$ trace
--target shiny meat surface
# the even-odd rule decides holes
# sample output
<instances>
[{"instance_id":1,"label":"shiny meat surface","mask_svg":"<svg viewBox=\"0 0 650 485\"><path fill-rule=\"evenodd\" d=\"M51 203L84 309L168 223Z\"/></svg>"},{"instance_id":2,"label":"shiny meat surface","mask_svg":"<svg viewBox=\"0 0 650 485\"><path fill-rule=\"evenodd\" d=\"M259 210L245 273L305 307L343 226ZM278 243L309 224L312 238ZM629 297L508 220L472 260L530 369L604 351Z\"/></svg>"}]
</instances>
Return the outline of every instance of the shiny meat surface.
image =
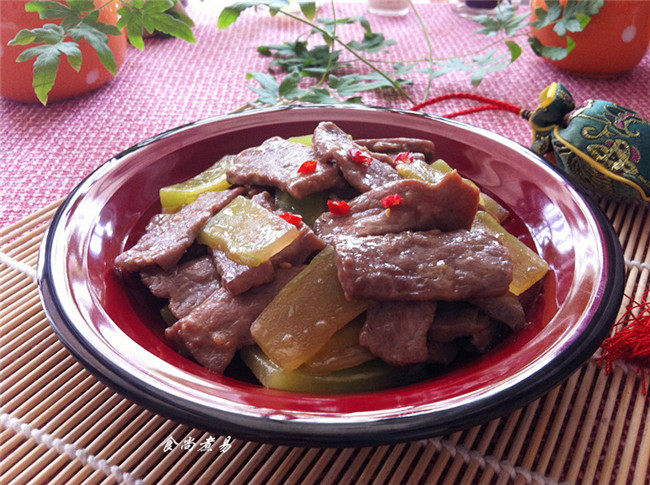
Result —
<instances>
[{"instance_id":1,"label":"shiny meat surface","mask_svg":"<svg viewBox=\"0 0 650 485\"><path fill-rule=\"evenodd\" d=\"M412 138L380 138L378 139L359 139L355 140L356 143L367 148L372 151L389 155L393 159L400 153L405 152L409 152L413 154L415 159L421 159L429 163L434 160L435 154L435 147L434 143L428 140Z\"/></svg>"},{"instance_id":2,"label":"shiny meat surface","mask_svg":"<svg viewBox=\"0 0 650 485\"><path fill-rule=\"evenodd\" d=\"M481 309L485 313L492 318L505 324L513 330L519 330L525 326L526 320L523 308L518 297L510 292L502 296L486 298L478 298L470 300L470 303Z\"/></svg>"},{"instance_id":3,"label":"shiny meat surface","mask_svg":"<svg viewBox=\"0 0 650 485\"><path fill-rule=\"evenodd\" d=\"M140 273L141 280L155 296L169 299L169 309L176 318L182 318L188 314L206 298L220 287L218 274L212 262L207 255L197 259L189 261L178 266L171 271L167 272L155 266L143 269Z\"/></svg>"},{"instance_id":4,"label":"shiny meat surface","mask_svg":"<svg viewBox=\"0 0 650 485\"><path fill-rule=\"evenodd\" d=\"M427 344L427 335L434 318L436 307L436 302L391 302L377 302L368 308L365 322L359 337L359 343L369 349L372 354L393 365L403 365L426 362L429 356L429 350Z\"/></svg>"},{"instance_id":5,"label":"shiny meat surface","mask_svg":"<svg viewBox=\"0 0 650 485\"><path fill-rule=\"evenodd\" d=\"M213 372L222 373L230 363L236 351L240 348L254 343L250 331L251 324L284 286L303 269L299 265L290 269L276 271L276 276L273 282L254 288L240 295L234 295L224 288L215 291L188 315L166 330L166 337L173 341L181 342L198 362Z\"/></svg>"},{"instance_id":6,"label":"shiny meat surface","mask_svg":"<svg viewBox=\"0 0 650 485\"><path fill-rule=\"evenodd\" d=\"M246 291L253 287L267 283L273 280L275 272L273 265L270 261L266 261L257 266L253 267L236 262L232 260L222 251L218 249L212 249L211 252L214 264L221 278L222 285L233 294L237 295Z\"/></svg>"},{"instance_id":7,"label":"shiny meat surface","mask_svg":"<svg viewBox=\"0 0 650 485\"><path fill-rule=\"evenodd\" d=\"M493 237L483 233L476 233L465 230L442 232L436 230L424 232L406 232L376 236L339 236L335 245L338 276L347 299L383 301L388 300L410 301L443 300L464 300L475 297L501 296L507 291L512 278L512 266L507 249Z\"/></svg>"},{"instance_id":8,"label":"shiny meat surface","mask_svg":"<svg viewBox=\"0 0 650 485\"><path fill-rule=\"evenodd\" d=\"M235 157L227 173L228 181L234 184L272 186L288 192L293 196L299 199L315 192L319 192L340 184L341 178L337 166L318 161L314 173L299 173L298 170L305 161L312 160L318 160L312 148L301 144L290 142L279 137L274 137L267 140L260 146L244 150Z\"/></svg>"},{"instance_id":9,"label":"shiny meat surface","mask_svg":"<svg viewBox=\"0 0 650 485\"><path fill-rule=\"evenodd\" d=\"M418 230L439 229L445 231L470 228L478 207L479 199L479 190L463 182L457 171L445 175L438 184L434 185L417 180L405 179L390 183L362 194L350 201L350 212L344 215L338 215L327 212L319 217L314 226L314 231L328 242L334 241L338 235L374 235L401 232L407 230ZM382 204L382 198L397 193L402 199L402 203L387 211Z\"/></svg>"},{"instance_id":10,"label":"shiny meat surface","mask_svg":"<svg viewBox=\"0 0 650 485\"><path fill-rule=\"evenodd\" d=\"M299 236L290 244L275 255L271 257L271 261L275 267L282 267L288 264L293 265L301 265L314 253L321 250L325 247L325 242L314 233L304 222L299 228Z\"/></svg>"},{"instance_id":11,"label":"shiny meat surface","mask_svg":"<svg viewBox=\"0 0 650 485\"><path fill-rule=\"evenodd\" d=\"M480 352L486 352L492 344L496 335L497 325L485 314L479 311L479 309L464 302L450 303L440 303L435 319L429 330L429 340L434 342L447 343L463 337L469 337L471 344Z\"/></svg>"},{"instance_id":12,"label":"shiny meat surface","mask_svg":"<svg viewBox=\"0 0 650 485\"><path fill-rule=\"evenodd\" d=\"M401 175L391 166L392 160L388 157L378 157L383 160L378 159L376 154L371 154L373 158L372 162L367 166L354 161L348 151L362 149L364 148L352 141L349 136L333 123L329 122L321 122L314 131L313 142L313 147L317 157L321 160L334 163L339 167L344 177L351 186L362 192L381 186L389 182L399 180Z\"/></svg>"},{"instance_id":13,"label":"shiny meat surface","mask_svg":"<svg viewBox=\"0 0 650 485\"><path fill-rule=\"evenodd\" d=\"M193 202L185 206L175 214L154 216L143 235L133 247L119 255L115 260L116 266L124 270L133 271L156 264L166 270L171 270L178 262L187 248L193 243L198 233L204 226L209 218L218 212L237 196L243 193L244 188L236 188L223 191L203 193Z\"/></svg>"}]
</instances>

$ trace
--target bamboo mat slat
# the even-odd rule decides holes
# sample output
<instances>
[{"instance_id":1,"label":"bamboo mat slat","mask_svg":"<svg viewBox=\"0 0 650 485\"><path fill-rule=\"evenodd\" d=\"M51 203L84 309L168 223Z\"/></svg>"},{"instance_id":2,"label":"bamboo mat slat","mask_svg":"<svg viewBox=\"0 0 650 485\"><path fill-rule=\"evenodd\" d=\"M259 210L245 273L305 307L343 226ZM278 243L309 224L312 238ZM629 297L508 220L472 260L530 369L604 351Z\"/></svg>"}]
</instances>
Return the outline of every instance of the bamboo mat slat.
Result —
<instances>
[{"instance_id":1,"label":"bamboo mat slat","mask_svg":"<svg viewBox=\"0 0 650 485\"><path fill-rule=\"evenodd\" d=\"M284 483L459 483L496 484L555 483L646 484L650 482L650 400L642 392L642 381L631 366L619 363L608 376L593 358L547 395L503 418L446 436L390 446L337 449L301 448L269 445L210 435L163 418L133 404L100 383L72 358L55 336L44 315L33 278L40 242L59 201L0 231L0 366L1 376L0 483L168 484L185 483L279 484ZM637 300L648 288L650 276L650 211L647 206L604 201L601 206L613 224L623 248L627 272L625 294ZM184 450L183 443L201 443L213 437L212 451ZM166 453L164 443L171 436L180 444ZM625 297L619 316L629 300Z\"/></svg>"}]
</instances>

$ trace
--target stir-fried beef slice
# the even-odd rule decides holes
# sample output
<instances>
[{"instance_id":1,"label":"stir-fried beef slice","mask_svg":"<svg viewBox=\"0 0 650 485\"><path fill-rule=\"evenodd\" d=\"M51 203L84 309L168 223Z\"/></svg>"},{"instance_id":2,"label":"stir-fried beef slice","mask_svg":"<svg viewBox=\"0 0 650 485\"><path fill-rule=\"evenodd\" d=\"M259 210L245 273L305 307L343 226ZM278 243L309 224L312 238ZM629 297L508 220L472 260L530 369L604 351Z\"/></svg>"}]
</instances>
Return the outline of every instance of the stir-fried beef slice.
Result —
<instances>
[{"instance_id":1,"label":"stir-fried beef slice","mask_svg":"<svg viewBox=\"0 0 650 485\"><path fill-rule=\"evenodd\" d=\"M513 330L518 330L524 327L526 323L525 313L518 297L510 292L497 297L471 299L469 302L479 308L489 316L496 320L504 323Z\"/></svg>"},{"instance_id":2,"label":"stir-fried beef slice","mask_svg":"<svg viewBox=\"0 0 650 485\"><path fill-rule=\"evenodd\" d=\"M115 260L115 265L124 270L133 271L156 264L164 269L169 270L175 266L187 248L192 244L198 233L204 226L209 218L215 214L244 191L243 187L223 191L203 193L193 202L183 207L179 212L154 219L148 226L144 234L133 247L119 255Z\"/></svg>"},{"instance_id":3,"label":"stir-fried beef slice","mask_svg":"<svg viewBox=\"0 0 650 485\"><path fill-rule=\"evenodd\" d=\"M445 342L445 343L428 340L427 344L428 348L428 362L447 365L454 361L458 352L457 346L452 342Z\"/></svg>"},{"instance_id":4,"label":"stir-fried beef slice","mask_svg":"<svg viewBox=\"0 0 650 485\"><path fill-rule=\"evenodd\" d=\"M367 348L376 356L393 365L405 365L428 361L429 353L427 342L427 334L434 317L436 306L436 302L378 302L369 307L364 325L359 336L359 343Z\"/></svg>"},{"instance_id":5,"label":"stir-fried beef slice","mask_svg":"<svg viewBox=\"0 0 650 485\"><path fill-rule=\"evenodd\" d=\"M390 183L362 194L350 201L350 213L338 215L328 212L321 215L315 223L314 228L317 234L328 242L335 240L338 235L355 235L359 236L397 233L407 230L417 230L440 229L444 231L470 228L478 208L479 198L479 190L463 182L461 177L455 171L445 175L438 184L434 185L417 180L405 179ZM392 207L389 212L382 206L382 198L398 193L402 200L402 204Z\"/></svg>"},{"instance_id":6,"label":"stir-fried beef slice","mask_svg":"<svg viewBox=\"0 0 650 485\"><path fill-rule=\"evenodd\" d=\"M378 139L359 139L355 140L356 143L367 148L372 151L387 154L393 159L400 153L409 152L413 154L415 159L420 159L429 163L434 159L435 153L435 147L434 143L428 140L412 138L382 138Z\"/></svg>"},{"instance_id":7,"label":"stir-fried beef slice","mask_svg":"<svg viewBox=\"0 0 650 485\"><path fill-rule=\"evenodd\" d=\"M406 232L376 236L338 236L335 246L338 276L346 297L351 300L372 300L376 301L397 300L403 301L410 300L424 301L431 300L465 300L476 297L500 296L506 292L512 279L512 263L507 249L499 243L497 239L487 234L462 230L443 232L435 230L424 232Z\"/></svg>"},{"instance_id":8,"label":"stir-fried beef slice","mask_svg":"<svg viewBox=\"0 0 650 485\"><path fill-rule=\"evenodd\" d=\"M143 269L140 274L142 281L156 297L169 298L169 309L175 317L182 318L188 314L206 298L220 287L218 275L212 262L209 257L206 256L186 262L167 272L155 266Z\"/></svg>"},{"instance_id":9,"label":"stir-fried beef slice","mask_svg":"<svg viewBox=\"0 0 650 485\"><path fill-rule=\"evenodd\" d=\"M350 185L362 192L381 186L389 182L399 180L401 175L391 166L392 159L385 155L383 161L378 159L379 154L371 154L361 146L352 141L349 136L333 123L329 122L321 122L315 130L312 143L315 153L320 160L334 162L340 169L344 177ZM361 150L372 157L372 161L367 165L354 161L349 150Z\"/></svg>"},{"instance_id":10,"label":"stir-fried beef slice","mask_svg":"<svg viewBox=\"0 0 650 485\"><path fill-rule=\"evenodd\" d=\"M275 275L275 271L272 263L268 260L255 267L250 266L233 261L222 251L218 249L212 249L211 251L214 264L221 277L221 282L224 287L233 294L237 295L245 292L252 288L272 281Z\"/></svg>"},{"instance_id":11,"label":"stir-fried beef slice","mask_svg":"<svg viewBox=\"0 0 650 485\"><path fill-rule=\"evenodd\" d=\"M271 258L271 261L275 267L284 267L288 265L301 265L314 253L321 250L325 247L325 242L316 235L304 222L299 228L299 236L293 242Z\"/></svg>"},{"instance_id":12,"label":"stir-fried beef slice","mask_svg":"<svg viewBox=\"0 0 650 485\"><path fill-rule=\"evenodd\" d=\"M337 167L319 160L311 147L285 140L279 137L274 137L267 140L260 146L245 150L236 156L227 172L228 181L235 184L273 186L288 192L293 196L299 199L312 193L322 191L337 185L342 181ZM315 171L310 173L298 173L299 168L308 160L317 160Z\"/></svg>"},{"instance_id":13,"label":"stir-fried beef slice","mask_svg":"<svg viewBox=\"0 0 650 485\"><path fill-rule=\"evenodd\" d=\"M497 325L485 314L480 312L478 308L463 302L455 303L441 303L429 331L429 341L447 343L463 337L469 337L472 345L480 352L486 352L492 344L496 335Z\"/></svg>"},{"instance_id":14,"label":"stir-fried beef slice","mask_svg":"<svg viewBox=\"0 0 650 485\"><path fill-rule=\"evenodd\" d=\"M250 197L252 201L253 201L270 211L275 212L277 208L274 197L267 191L259 191Z\"/></svg>"},{"instance_id":15,"label":"stir-fried beef slice","mask_svg":"<svg viewBox=\"0 0 650 485\"><path fill-rule=\"evenodd\" d=\"M166 221L175 215L171 213L161 213L159 214L155 214L145 228L145 231L149 231L149 230L161 225Z\"/></svg>"},{"instance_id":16,"label":"stir-fried beef slice","mask_svg":"<svg viewBox=\"0 0 650 485\"><path fill-rule=\"evenodd\" d=\"M224 288L215 291L188 315L166 330L166 336L174 341L180 340L196 360L211 371L222 373L230 363L237 350L254 342L250 333L250 327L253 322L285 285L304 268L297 266L290 269L281 269L276 272L276 277L272 282L252 289L240 295L234 295Z\"/></svg>"}]
</instances>

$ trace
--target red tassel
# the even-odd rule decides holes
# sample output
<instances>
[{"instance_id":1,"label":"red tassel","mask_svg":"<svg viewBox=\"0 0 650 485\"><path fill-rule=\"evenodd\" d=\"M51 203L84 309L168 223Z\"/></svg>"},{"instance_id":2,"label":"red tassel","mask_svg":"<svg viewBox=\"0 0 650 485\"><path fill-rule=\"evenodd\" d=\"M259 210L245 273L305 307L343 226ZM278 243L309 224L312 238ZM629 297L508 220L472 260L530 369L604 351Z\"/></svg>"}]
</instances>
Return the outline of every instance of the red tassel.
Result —
<instances>
[{"instance_id":1,"label":"red tassel","mask_svg":"<svg viewBox=\"0 0 650 485\"><path fill-rule=\"evenodd\" d=\"M624 313L615 325L617 327L623 327L612 336L605 340L602 345L603 355L597 360L600 365L605 364L606 374L612 371L613 363L617 360L622 359L636 366L642 378L643 393L647 395L646 374L650 369L650 303L648 299L649 289L643 295L641 303L631 299Z\"/></svg>"},{"instance_id":2,"label":"red tassel","mask_svg":"<svg viewBox=\"0 0 650 485\"><path fill-rule=\"evenodd\" d=\"M476 94L472 93L451 93L429 99L419 104L413 106L410 110L418 110L424 107L443 101L451 99L467 99L484 103L476 107L447 114L442 116L448 118L453 118L459 116L487 110L496 110L505 111L517 114L522 115L525 110L513 104Z\"/></svg>"}]
</instances>

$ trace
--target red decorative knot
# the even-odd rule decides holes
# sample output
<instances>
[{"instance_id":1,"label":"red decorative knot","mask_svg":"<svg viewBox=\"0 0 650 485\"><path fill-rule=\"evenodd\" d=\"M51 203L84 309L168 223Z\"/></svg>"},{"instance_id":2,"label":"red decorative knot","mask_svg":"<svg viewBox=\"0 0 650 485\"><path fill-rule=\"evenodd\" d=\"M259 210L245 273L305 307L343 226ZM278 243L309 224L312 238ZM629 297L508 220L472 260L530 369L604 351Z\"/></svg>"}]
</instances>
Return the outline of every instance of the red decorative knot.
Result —
<instances>
[{"instance_id":1,"label":"red decorative knot","mask_svg":"<svg viewBox=\"0 0 650 485\"><path fill-rule=\"evenodd\" d=\"M294 225L298 227L302 222L302 216L288 212L283 213L278 216L280 217L289 223Z\"/></svg>"},{"instance_id":2,"label":"red decorative knot","mask_svg":"<svg viewBox=\"0 0 650 485\"><path fill-rule=\"evenodd\" d=\"M397 163L413 163L414 159L413 153L409 152L401 152L396 156L395 161Z\"/></svg>"},{"instance_id":3,"label":"red decorative knot","mask_svg":"<svg viewBox=\"0 0 650 485\"><path fill-rule=\"evenodd\" d=\"M350 212L350 207L348 203L344 201L329 200L327 203L330 212L337 215L342 215L346 214Z\"/></svg>"},{"instance_id":4,"label":"red decorative knot","mask_svg":"<svg viewBox=\"0 0 650 485\"><path fill-rule=\"evenodd\" d=\"M354 162L361 164L365 166L369 166L372 162L373 159L368 153L358 149L349 149L349 155Z\"/></svg>"},{"instance_id":5,"label":"red decorative knot","mask_svg":"<svg viewBox=\"0 0 650 485\"><path fill-rule=\"evenodd\" d=\"M392 194L394 195L389 195L383 198L382 199L382 203L383 207L387 209L400 205L403 201L399 194Z\"/></svg>"},{"instance_id":6,"label":"red decorative knot","mask_svg":"<svg viewBox=\"0 0 650 485\"><path fill-rule=\"evenodd\" d=\"M308 174L316 172L317 162L316 160L307 160L309 161L305 161L298 169L297 172L301 174Z\"/></svg>"},{"instance_id":7,"label":"red decorative knot","mask_svg":"<svg viewBox=\"0 0 650 485\"><path fill-rule=\"evenodd\" d=\"M637 372L641 375L643 392L650 398L647 387L646 378L650 368L650 302L649 298L650 290L646 290L640 302L628 297L631 301L626 307L626 311L615 324L618 329L613 335L604 341L601 347L603 351L602 356L598 358L598 364L605 364L606 373L611 372L615 361L622 359L637 367Z\"/></svg>"}]
</instances>

